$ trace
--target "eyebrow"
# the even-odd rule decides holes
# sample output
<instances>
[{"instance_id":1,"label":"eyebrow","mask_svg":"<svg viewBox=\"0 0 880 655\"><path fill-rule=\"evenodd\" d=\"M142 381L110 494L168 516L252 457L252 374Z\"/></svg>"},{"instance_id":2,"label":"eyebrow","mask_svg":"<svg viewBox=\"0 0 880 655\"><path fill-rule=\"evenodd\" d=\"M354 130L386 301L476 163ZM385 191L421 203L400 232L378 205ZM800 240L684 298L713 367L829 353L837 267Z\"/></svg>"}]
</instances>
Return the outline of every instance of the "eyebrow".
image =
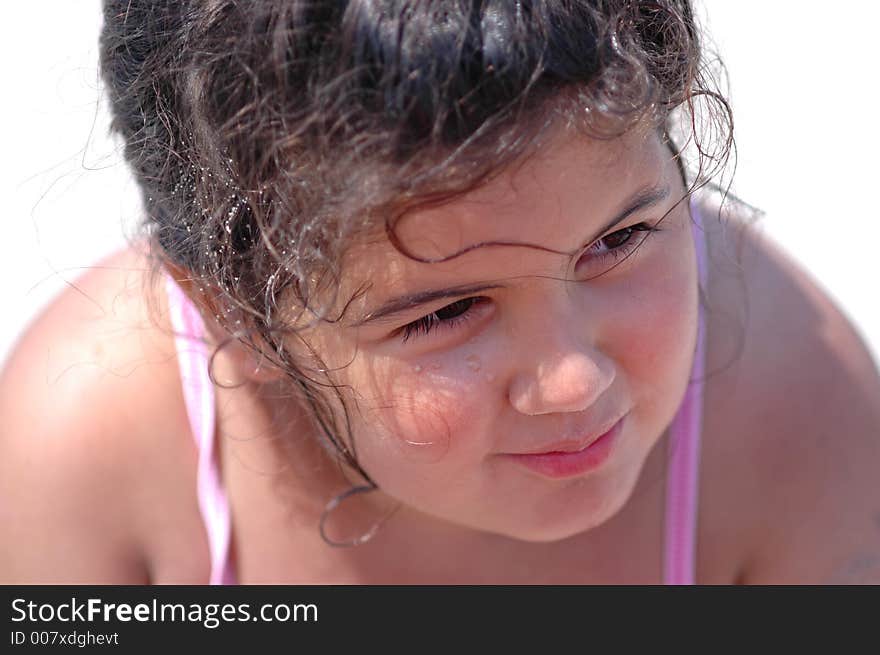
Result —
<instances>
[{"instance_id":1,"label":"eyebrow","mask_svg":"<svg viewBox=\"0 0 880 655\"><path fill-rule=\"evenodd\" d=\"M478 283L417 292L403 295L390 299L370 312L361 319L354 322L351 327L358 327L394 316L422 305L428 304L440 299L460 297L492 289L504 288L506 285L489 283ZM591 238L586 241L582 247L586 247L609 230L635 213L657 204L667 198L671 192L669 186L652 186L641 189L629 198L621 211Z\"/></svg>"}]
</instances>

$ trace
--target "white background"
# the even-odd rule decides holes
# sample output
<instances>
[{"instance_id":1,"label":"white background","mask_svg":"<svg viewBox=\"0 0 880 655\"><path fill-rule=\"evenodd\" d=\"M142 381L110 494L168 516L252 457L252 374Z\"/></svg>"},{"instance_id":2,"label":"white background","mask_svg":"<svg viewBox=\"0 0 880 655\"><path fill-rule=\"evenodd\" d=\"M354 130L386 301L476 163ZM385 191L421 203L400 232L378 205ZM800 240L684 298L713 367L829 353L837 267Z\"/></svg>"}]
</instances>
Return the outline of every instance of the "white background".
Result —
<instances>
[{"instance_id":1,"label":"white background","mask_svg":"<svg viewBox=\"0 0 880 655\"><path fill-rule=\"evenodd\" d=\"M766 211L762 228L804 265L852 319L875 354L880 352L880 248L877 193L880 149L878 97L880 58L876 53L880 8L867 0L816 1L698 0L697 6L729 71L739 156L733 189L739 196ZM3 256L0 261L4 321L0 322L0 362L30 319L71 279L101 256L122 244L138 216L138 195L124 167L117 145L106 137L108 120L97 74L97 38L100 22L99 0L56 0L7 4L0 27L4 96L0 109L3 147L0 181L4 201L2 211Z\"/></svg>"}]
</instances>

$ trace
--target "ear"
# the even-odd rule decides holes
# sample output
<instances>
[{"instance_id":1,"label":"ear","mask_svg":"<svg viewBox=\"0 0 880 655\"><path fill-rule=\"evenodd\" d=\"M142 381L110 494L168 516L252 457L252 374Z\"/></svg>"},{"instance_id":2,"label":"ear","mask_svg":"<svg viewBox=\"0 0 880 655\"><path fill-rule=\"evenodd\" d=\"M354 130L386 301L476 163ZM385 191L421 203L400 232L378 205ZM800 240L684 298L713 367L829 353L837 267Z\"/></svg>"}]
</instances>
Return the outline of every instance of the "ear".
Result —
<instances>
[{"instance_id":1,"label":"ear","mask_svg":"<svg viewBox=\"0 0 880 655\"><path fill-rule=\"evenodd\" d=\"M200 289L187 271L171 263L165 263L164 266L173 279L198 310L206 329L206 339L212 349L223 344L214 361L215 367L228 369L225 378L263 383L276 381L284 377L284 371L273 364L265 357L231 336L229 330L215 318L222 313L214 295L209 288ZM256 345L266 347L259 338Z\"/></svg>"},{"instance_id":2,"label":"ear","mask_svg":"<svg viewBox=\"0 0 880 655\"><path fill-rule=\"evenodd\" d=\"M285 375L284 371L273 364L263 355L254 351L237 340L232 340L225 344L219 356L225 356L238 373L238 374L251 381L261 383L273 382L282 379Z\"/></svg>"}]
</instances>

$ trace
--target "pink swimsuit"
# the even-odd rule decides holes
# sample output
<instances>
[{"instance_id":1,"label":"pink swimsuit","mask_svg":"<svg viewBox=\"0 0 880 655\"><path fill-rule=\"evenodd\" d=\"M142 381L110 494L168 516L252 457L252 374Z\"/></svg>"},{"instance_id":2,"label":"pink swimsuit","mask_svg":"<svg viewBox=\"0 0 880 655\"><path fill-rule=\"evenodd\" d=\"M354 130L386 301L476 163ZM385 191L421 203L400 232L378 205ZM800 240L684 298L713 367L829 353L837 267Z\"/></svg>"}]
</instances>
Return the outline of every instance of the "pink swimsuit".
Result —
<instances>
[{"instance_id":1,"label":"pink swimsuit","mask_svg":"<svg viewBox=\"0 0 880 655\"><path fill-rule=\"evenodd\" d=\"M215 404L214 389L208 375L207 364L209 354L203 341L204 325L197 310L171 278L166 276L170 320L174 330L182 383L183 394L192 431L198 451L197 498L207 534L211 561L210 584L235 584L235 576L230 555L231 516L227 497L221 481L215 450ZM695 551L700 433L702 418L702 385L705 343L705 318L700 310L698 339L689 386L670 427L666 500L664 550L664 584L693 584L695 580ZM691 201L692 231L695 242L701 289L705 289L706 279L705 245L697 206Z\"/></svg>"}]
</instances>

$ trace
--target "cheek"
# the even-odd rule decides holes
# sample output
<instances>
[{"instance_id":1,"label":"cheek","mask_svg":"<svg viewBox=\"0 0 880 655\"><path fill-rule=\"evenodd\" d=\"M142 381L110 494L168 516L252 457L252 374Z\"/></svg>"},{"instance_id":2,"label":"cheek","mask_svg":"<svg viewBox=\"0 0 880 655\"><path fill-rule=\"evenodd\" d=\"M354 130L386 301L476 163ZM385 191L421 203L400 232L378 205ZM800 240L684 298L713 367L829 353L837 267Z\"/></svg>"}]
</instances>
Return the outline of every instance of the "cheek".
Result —
<instances>
[{"instance_id":1,"label":"cheek","mask_svg":"<svg viewBox=\"0 0 880 655\"><path fill-rule=\"evenodd\" d=\"M682 397L688 381L696 344L698 313L697 278L693 247L688 247L689 232L681 234L682 242L655 249L634 274L628 278L628 300L620 305L623 315L617 315L608 349L627 372L635 400L656 420L665 420L667 414L671 417Z\"/></svg>"},{"instance_id":2,"label":"cheek","mask_svg":"<svg viewBox=\"0 0 880 655\"><path fill-rule=\"evenodd\" d=\"M373 361L361 368L362 374L352 384L357 389L369 389L358 402L362 421L355 434L360 435L357 445L359 457L370 471L385 468L400 456L410 461L424 463L458 459L472 450L480 450L477 436L481 406L485 407L486 380L466 362L428 362L415 367L388 359Z\"/></svg>"}]
</instances>

